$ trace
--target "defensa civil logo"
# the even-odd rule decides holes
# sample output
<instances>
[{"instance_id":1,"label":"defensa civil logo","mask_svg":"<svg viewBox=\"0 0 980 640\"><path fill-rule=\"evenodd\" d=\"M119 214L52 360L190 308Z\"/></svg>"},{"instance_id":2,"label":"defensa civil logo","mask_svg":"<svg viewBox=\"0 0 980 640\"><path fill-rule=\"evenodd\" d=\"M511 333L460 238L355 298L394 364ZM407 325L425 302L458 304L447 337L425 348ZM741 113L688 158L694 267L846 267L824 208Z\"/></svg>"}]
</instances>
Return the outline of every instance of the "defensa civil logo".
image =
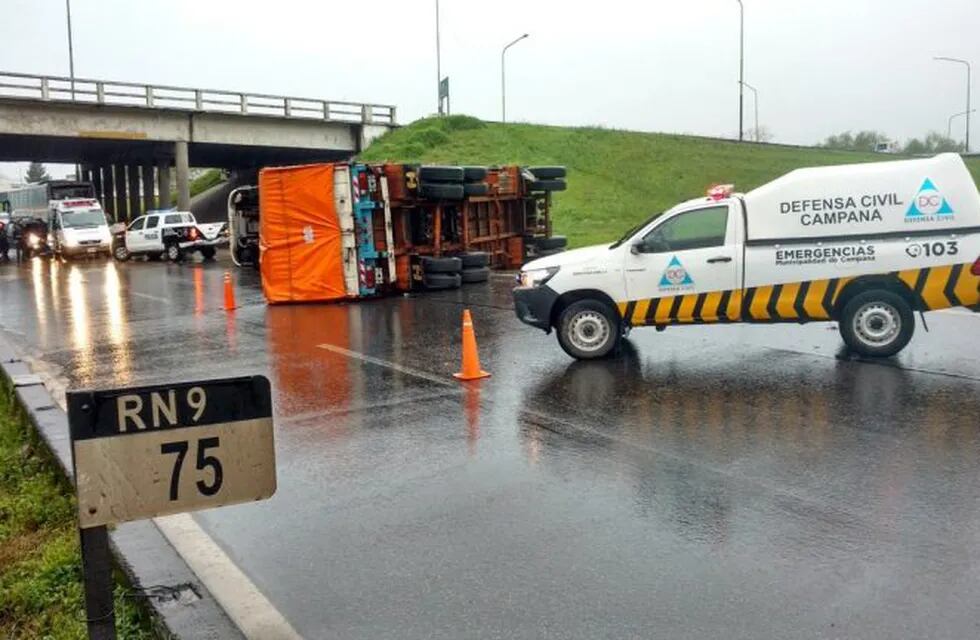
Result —
<instances>
[{"instance_id":1,"label":"defensa civil logo","mask_svg":"<svg viewBox=\"0 0 980 640\"><path fill-rule=\"evenodd\" d=\"M659 284L659 289L677 290L681 290L694 287L694 282L675 254L671 259L664 271Z\"/></svg>"},{"instance_id":2,"label":"defensa civil logo","mask_svg":"<svg viewBox=\"0 0 980 640\"><path fill-rule=\"evenodd\" d=\"M951 220L954 216L954 211L947 199L942 195L931 179L926 178L911 202L905 217L906 222L927 222L941 220Z\"/></svg>"}]
</instances>

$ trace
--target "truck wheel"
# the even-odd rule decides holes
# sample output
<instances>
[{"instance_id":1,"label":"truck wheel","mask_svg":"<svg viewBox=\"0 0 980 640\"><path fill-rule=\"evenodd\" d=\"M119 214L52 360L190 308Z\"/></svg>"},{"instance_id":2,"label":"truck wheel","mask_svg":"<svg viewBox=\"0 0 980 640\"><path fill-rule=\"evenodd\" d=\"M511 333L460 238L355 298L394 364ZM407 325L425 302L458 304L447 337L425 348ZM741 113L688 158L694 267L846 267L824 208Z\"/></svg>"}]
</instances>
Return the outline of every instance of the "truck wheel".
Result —
<instances>
[{"instance_id":1,"label":"truck wheel","mask_svg":"<svg viewBox=\"0 0 980 640\"><path fill-rule=\"evenodd\" d=\"M560 249L567 247L567 240L566 236L556 235L547 238L543 237L535 238L534 241L535 246L541 251Z\"/></svg>"},{"instance_id":2,"label":"truck wheel","mask_svg":"<svg viewBox=\"0 0 980 640\"><path fill-rule=\"evenodd\" d=\"M620 323L614 311L605 304L597 300L581 300L570 305L563 310L559 318L557 336L560 345L564 351L574 358L585 360L605 357L616 348L621 336Z\"/></svg>"},{"instance_id":3,"label":"truck wheel","mask_svg":"<svg viewBox=\"0 0 980 640\"><path fill-rule=\"evenodd\" d=\"M464 186L461 184L450 184L430 183L421 185L420 190L421 195L426 198L436 200L461 200L464 196Z\"/></svg>"},{"instance_id":4,"label":"truck wheel","mask_svg":"<svg viewBox=\"0 0 980 640\"><path fill-rule=\"evenodd\" d=\"M428 290L442 290L459 288L461 285L461 276L457 273L426 273L423 277L424 286Z\"/></svg>"},{"instance_id":5,"label":"truck wheel","mask_svg":"<svg viewBox=\"0 0 980 640\"><path fill-rule=\"evenodd\" d=\"M528 170L539 180L548 180L562 178L566 178L566 168L563 166L542 166L540 167L529 167Z\"/></svg>"},{"instance_id":6,"label":"truck wheel","mask_svg":"<svg viewBox=\"0 0 980 640\"><path fill-rule=\"evenodd\" d=\"M489 194L489 184L482 182L474 182L472 183L467 183L463 185L464 195L469 196L485 196Z\"/></svg>"},{"instance_id":7,"label":"truck wheel","mask_svg":"<svg viewBox=\"0 0 980 640\"><path fill-rule=\"evenodd\" d=\"M115 259L120 262L125 262L131 258L131 254L123 243L118 243L114 246L112 254Z\"/></svg>"},{"instance_id":8,"label":"truck wheel","mask_svg":"<svg viewBox=\"0 0 980 640\"><path fill-rule=\"evenodd\" d=\"M478 251L473 251L471 252L462 253L457 256L460 260L463 269L469 269L489 266L490 253Z\"/></svg>"},{"instance_id":9,"label":"truck wheel","mask_svg":"<svg viewBox=\"0 0 980 640\"><path fill-rule=\"evenodd\" d=\"M566 189L567 185L565 181L561 179L551 179L547 180L539 179L528 183L528 191L533 192L542 192L563 191Z\"/></svg>"},{"instance_id":10,"label":"truck wheel","mask_svg":"<svg viewBox=\"0 0 980 640\"><path fill-rule=\"evenodd\" d=\"M465 182L479 182L485 180L488 172L487 167L477 166L464 166L462 168L464 172L464 178Z\"/></svg>"},{"instance_id":11,"label":"truck wheel","mask_svg":"<svg viewBox=\"0 0 980 640\"><path fill-rule=\"evenodd\" d=\"M465 173L463 167L453 166L422 166L419 170L419 178L422 183L430 182L453 183L459 183L463 182Z\"/></svg>"},{"instance_id":12,"label":"truck wheel","mask_svg":"<svg viewBox=\"0 0 980 640\"><path fill-rule=\"evenodd\" d=\"M424 256L419 260L423 270L426 274L435 273L442 273L457 274L462 268L462 263L460 258L452 257L440 257Z\"/></svg>"},{"instance_id":13,"label":"truck wheel","mask_svg":"<svg viewBox=\"0 0 980 640\"><path fill-rule=\"evenodd\" d=\"M462 282L465 283L479 283L488 281L490 273L489 267L476 267L463 269L460 273Z\"/></svg>"},{"instance_id":14,"label":"truck wheel","mask_svg":"<svg viewBox=\"0 0 980 640\"><path fill-rule=\"evenodd\" d=\"M871 290L856 294L845 306L838 324L842 338L849 348L860 355L875 357L888 357L897 353L907 345L914 333L914 317L912 308L906 300L898 294L885 290Z\"/></svg>"},{"instance_id":15,"label":"truck wheel","mask_svg":"<svg viewBox=\"0 0 980 640\"><path fill-rule=\"evenodd\" d=\"M165 253L167 260L173 263L179 262L183 258L182 252L178 244L172 243L167 245L165 249Z\"/></svg>"},{"instance_id":16,"label":"truck wheel","mask_svg":"<svg viewBox=\"0 0 980 640\"><path fill-rule=\"evenodd\" d=\"M215 247L207 246L209 247L203 247L199 250L202 257L204 261L210 261L214 260L216 255L216 251Z\"/></svg>"}]
</instances>

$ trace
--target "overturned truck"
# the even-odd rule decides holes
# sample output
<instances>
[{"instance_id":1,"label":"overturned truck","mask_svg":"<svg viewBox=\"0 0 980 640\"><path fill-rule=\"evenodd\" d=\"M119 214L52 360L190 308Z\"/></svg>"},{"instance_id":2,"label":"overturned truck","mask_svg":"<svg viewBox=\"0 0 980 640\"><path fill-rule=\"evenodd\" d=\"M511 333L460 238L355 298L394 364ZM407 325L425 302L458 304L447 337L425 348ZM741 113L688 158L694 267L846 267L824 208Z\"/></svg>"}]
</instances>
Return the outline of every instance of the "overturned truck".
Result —
<instances>
[{"instance_id":1,"label":"overturned truck","mask_svg":"<svg viewBox=\"0 0 980 640\"><path fill-rule=\"evenodd\" d=\"M411 291L455 288L464 283L486 281L490 268L515 269L530 259L554 254L565 249L566 239L551 235L552 193L566 188L564 167L470 167L393 164L327 163L301 166L267 168L260 171L258 187L239 187L229 195L229 223L233 259L240 265L252 264L260 268L264 293L269 303L337 300Z\"/></svg>"}]
</instances>

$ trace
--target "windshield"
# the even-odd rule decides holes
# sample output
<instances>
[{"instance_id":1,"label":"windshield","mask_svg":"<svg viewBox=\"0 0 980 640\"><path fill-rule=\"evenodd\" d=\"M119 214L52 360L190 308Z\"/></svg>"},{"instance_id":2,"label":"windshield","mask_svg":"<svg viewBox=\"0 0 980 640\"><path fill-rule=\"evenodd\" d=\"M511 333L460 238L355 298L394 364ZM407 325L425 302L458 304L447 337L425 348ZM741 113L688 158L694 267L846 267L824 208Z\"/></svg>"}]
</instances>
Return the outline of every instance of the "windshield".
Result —
<instances>
[{"instance_id":1,"label":"windshield","mask_svg":"<svg viewBox=\"0 0 980 640\"><path fill-rule=\"evenodd\" d=\"M92 210L66 213L62 213L61 215L64 228L78 228L102 226L107 224L104 213L100 210Z\"/></svg>"},{"instance_id":2,"label":"windshield","mask_svg":"<svg viewBox=\"0 0 980 640\"><path fill-rule=\"evenodd\" d=\"M620 238L608 247L611 249L616 248L620 246L637 232L655 219L662 215L663 212L657 212L631 228Z\"/></svg>"},{"instance_id":3,"label":"windshield","mask_svg":"<svg viewBox=\"0 0 980 640\"><path fill-rule=\"evenodd\" d=\"M51 200L63 200L79 198L95 198L94 186L88 184L78 184L74 185L51 186Z\"/></svg>"}]
</instances>

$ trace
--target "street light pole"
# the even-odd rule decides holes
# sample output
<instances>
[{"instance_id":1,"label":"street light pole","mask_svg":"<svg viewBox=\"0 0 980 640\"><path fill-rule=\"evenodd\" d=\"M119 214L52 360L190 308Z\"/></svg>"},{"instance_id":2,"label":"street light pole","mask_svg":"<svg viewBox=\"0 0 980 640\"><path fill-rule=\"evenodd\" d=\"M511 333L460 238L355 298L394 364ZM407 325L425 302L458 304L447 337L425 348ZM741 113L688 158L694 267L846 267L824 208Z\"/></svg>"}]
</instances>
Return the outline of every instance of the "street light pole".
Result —
<instances>
[{"instance_id":1,"label":"street light pole","mask_svg":"<svg viewBox=\"0 0 980 640\"><path fill-rule=\"evenodd\" d=\"M441 73L441 55L440 32L440 21L439 0L435 0L436 39L437 71L437 89L438 111L439 116L443 114L443 106L441 96L441 82L442 78Z\"/></svg>"},{"instance_id":2,"label":"street light pole","mask_svg":"<svg viewBox=\"0 0 980 640\"><path fill-rule=\"evenodd\" d=\"M75 98L75 90L73 50L73 42L71 16L70 0L66 0L66 8L69 56L70 77L71 95L73 101Z\"/></svg>"},{"instance_id":3,"label":"street light pole","mask_svg":"<svg viewBox=\"0 0 980 640\"><path fill-rule=\"evenodd\" d=\"M936 56L934 60L958 63L965 65L967 72L967 81L966 86L967 90L966 109L964 113L966 116L965 152L969 153L970 149L970 122L971 102L971 81L972 71L970 63L967 60L942 56Z\"/></svg>"},{"instance_id":4,"label":"street light pole","mask_svg":"<svg viewBox=\"0 0 980 640\"><path fill-rule=\"evenodd\" d=\"M742 0L737 0L740 11L740 26L739 49L739 142L743 141L744 132L743 134L744 92L744 6Z\"/></svg>"},{"instance_id":5,"label":"street light pole","mask_svg":"<svg viewBox=\"0 0 980 640\"><path fill-rule=\"evenodd\" d=\"M968 112L963 112L955 113L948 118L947 135L947 139L951 139L952 133L952 123L955 118L965 115L968 115ZM972 108L971 112L975 112L977 110Z\"/></svg>"},{"instance_id":6,"label":"street light pole","mask_svg":"<svg viewBox=\"0 0 980 640\"><path fill-rule=\"evenodd\" d=\"M526 33L508 43L502 50L501 57L501 88L502 110L502 122L506 122L506 91L505 68L505 55L508 49L522 40L530 36Z\"/></svg>"},{"instance_id":7,"label":"street light pole","mask_svg":"<svg viewBox=\"0 0 980 640\"><path fill-rule=\"evenodd\" d=\"M758 110L758 90L748 83L742 82L741 84L746 88L750 89L753 92L754 100L755 143L760 141Z\"/></svg>"}]
</instances>

